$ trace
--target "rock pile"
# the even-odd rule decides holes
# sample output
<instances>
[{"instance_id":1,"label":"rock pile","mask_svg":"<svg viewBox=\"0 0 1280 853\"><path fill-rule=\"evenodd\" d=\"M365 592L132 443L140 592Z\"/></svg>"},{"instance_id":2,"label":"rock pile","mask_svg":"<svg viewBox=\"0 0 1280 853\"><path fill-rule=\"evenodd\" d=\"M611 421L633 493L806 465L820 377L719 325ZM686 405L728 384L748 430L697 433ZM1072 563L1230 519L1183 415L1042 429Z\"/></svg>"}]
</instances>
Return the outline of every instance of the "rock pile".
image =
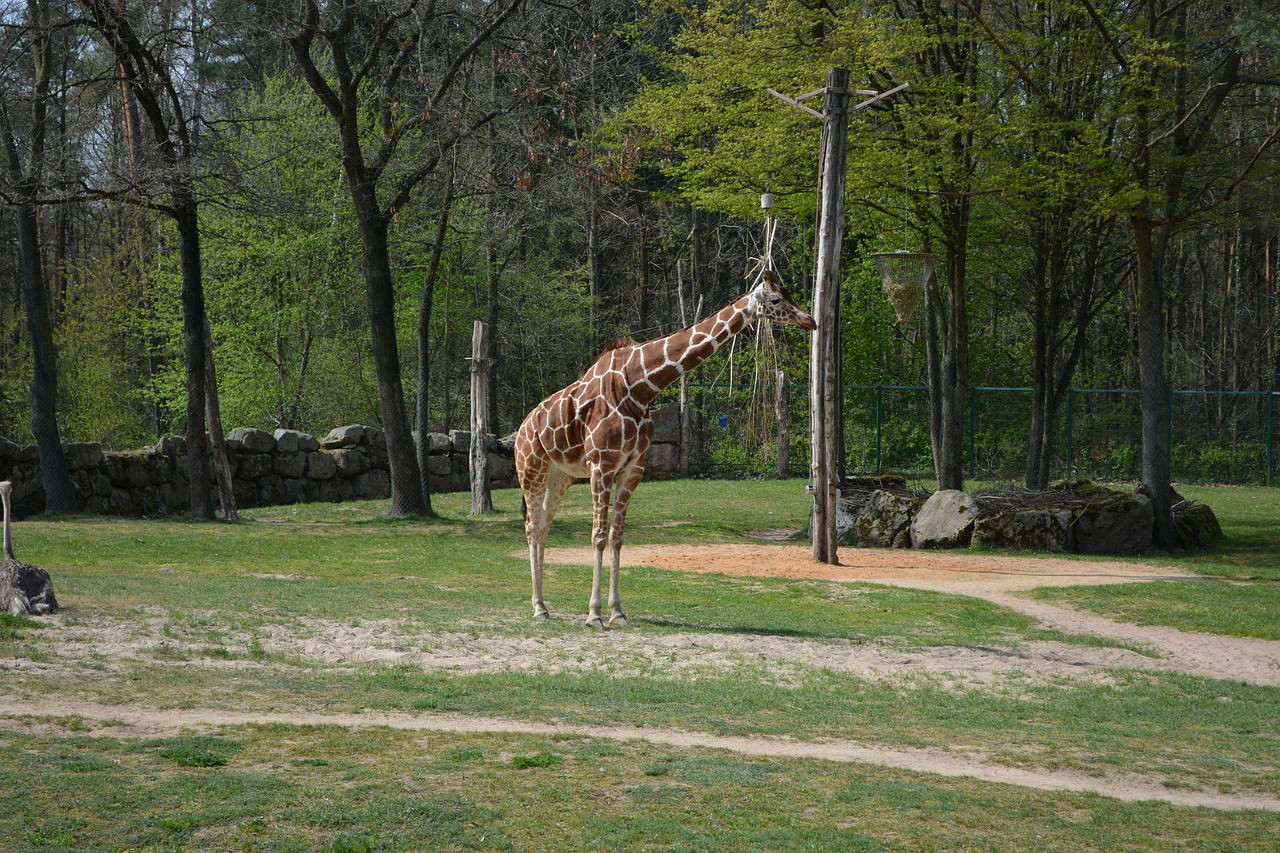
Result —
<instances>
[{"instance_id":1,"label":"rock pile","mask_svg":"<svg viewBox=\"0 0 1280 853\"><path fill-rule=\"evenodd\" d=\"M1146 552L1152 547L1154 516L1150 499L1142 493L1113 490L1084 481L1063 482L1045 493L1011 489L982 492L972 495L945 489L931 494L911 493L900 476L852 479L842 487L837 528L839 544L863 547L924 548L957 548L973 546L1059 552L1132 555ZM1210 506L1178 498L1174 508L1175 523L1183 547L1202 547L1223 537L1222 532Z\"/></svg>"}]
</instances>

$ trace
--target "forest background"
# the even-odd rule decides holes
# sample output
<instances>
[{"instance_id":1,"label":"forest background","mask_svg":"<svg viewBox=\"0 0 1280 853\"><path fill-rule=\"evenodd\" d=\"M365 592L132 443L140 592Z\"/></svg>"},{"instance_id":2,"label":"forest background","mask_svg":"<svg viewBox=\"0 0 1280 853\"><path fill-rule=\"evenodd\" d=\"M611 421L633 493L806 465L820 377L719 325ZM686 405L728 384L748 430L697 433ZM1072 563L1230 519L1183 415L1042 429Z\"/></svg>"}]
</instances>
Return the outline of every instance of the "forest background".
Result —
<instances>
[{"instance_id":1,"label":"forest background","mask_svg":"<svg viewBox=\"0 0 1280 853\"><path fill-rule=\"evenodd\" d=\"M38 444L51 507L57 507L57 442L75 440L131 449L177 432L200 448L209 413L232 425L322 432L339 423L378 423L388 432L395 515L431 511L412 437L468 425L472 321L489 322L496 350L491 406L497 434L510 433L537 400L579 375L609 339L659 337L735 298L763 251L760 194L772 193L781 223L773 260L803 302L811 287L820 122L769 94L817 91L830 67L845 67L859 89L911 88L851 120L841 330L845 384L935 388L934 412L889 412L944 458L972 386L1026 386L1025 484L1044 486L1059 442L1069 387L1143 389L1144 425L1124 442L1143 451L1144 478L1168 481L1168 420L1156 411L1174 388L1274 393L1280 385L1276 274L1280 3L1207 0L612 0L338 3L223 0L66 2L0 2L0 122L6 215L0 228L0 436ZM701 381L769 382L780 368L797 384L808 381L806 340L764 327L701 369ZM937 254L932 310L900 324L883 295L869 254L906 248ZM1217 414L1231 425L1272 417L1262 406ZM926 357L931 324L939 352Z\"/></svg>"}]
</instances>

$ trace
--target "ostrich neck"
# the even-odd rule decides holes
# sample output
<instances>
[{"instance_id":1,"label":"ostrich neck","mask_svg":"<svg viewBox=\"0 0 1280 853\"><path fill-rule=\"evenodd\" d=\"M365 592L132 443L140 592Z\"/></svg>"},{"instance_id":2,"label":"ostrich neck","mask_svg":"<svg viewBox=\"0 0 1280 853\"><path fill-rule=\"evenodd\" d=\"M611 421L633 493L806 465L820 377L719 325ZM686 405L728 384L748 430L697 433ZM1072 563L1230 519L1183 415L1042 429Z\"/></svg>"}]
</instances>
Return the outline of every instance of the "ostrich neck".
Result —
<instances>
[{"instance_id":1,"label":"ostrich neck","mask_svg":"<svg viewBox=\"0 0 1280 853\"><path fill-rule=\"evenodd\" d=\"M750 298L748 294L691 326L664 337L637 346L635 354L628 360L625 377L633 397L646 406L663 390L684 374L699 366L745 328L749 320L747 309Z\"/></svg>"},{"instance_id":2,"label":"ostrich neck","mask_svg":"<svg viewBox=\"0 0 1280 853\"><path fill-rule=\"evenodd\" d=\"M7 489L0 494L3 501L3 542L4 558L7 560L15 559L12 545L11 526L11 518L10 495Z\"/></svg>"}]
</instances>

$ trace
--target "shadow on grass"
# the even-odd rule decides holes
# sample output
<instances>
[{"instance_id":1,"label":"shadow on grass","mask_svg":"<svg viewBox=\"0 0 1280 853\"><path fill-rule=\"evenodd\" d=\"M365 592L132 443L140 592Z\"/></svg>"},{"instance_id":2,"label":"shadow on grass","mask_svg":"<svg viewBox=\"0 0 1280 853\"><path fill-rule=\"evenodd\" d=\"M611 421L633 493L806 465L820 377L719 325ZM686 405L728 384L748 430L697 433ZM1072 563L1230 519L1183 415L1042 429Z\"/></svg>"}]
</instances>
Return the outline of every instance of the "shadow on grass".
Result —
<instances>
[{"instance_id":1,"label":"shadow on grass","mask_svg":"<svg viewBox=\"0 0 1280 853\"><path fill-rule=\"evenodd\" d=\"M632 619L633 626L642 626L647 625L697 633L768 637L780 637L807 640L836 640L860 643L867 641L863 637L835 631L803 630L781 627L763 627L735 626L688 621L666 618L649 618L641 617Z\"/></svg>"}]
</instances>

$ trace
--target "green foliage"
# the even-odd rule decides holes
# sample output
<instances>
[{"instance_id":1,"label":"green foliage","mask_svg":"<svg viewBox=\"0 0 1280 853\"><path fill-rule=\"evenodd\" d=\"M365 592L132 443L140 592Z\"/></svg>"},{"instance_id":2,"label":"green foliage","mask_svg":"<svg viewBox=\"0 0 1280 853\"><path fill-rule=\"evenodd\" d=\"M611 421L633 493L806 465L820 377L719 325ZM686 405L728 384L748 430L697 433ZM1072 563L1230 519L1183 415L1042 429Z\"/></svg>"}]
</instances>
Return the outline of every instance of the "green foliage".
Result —
<instances>
[{"instance_id":1,"label":"green foliage","mask_svg":"<svg viewBox=\"0 0 1280 853\"><path fill-rule=\"evenodd\" d=\"M136 447L154 440L157 435L182 431L185 420L185 358L181 324L179 259L171 240L177 238L169 219L138 213L119 220L119 245L114 251L84 261L75 267L74 297L66 300L56 334L60 361L60 389L68 413L64 439L99 441L109 447Z\"/></svg>"},{"instance_id":2,"label":"green foliage","mask_svg":"<svg viewBox=\"0 0 1280 853\"><path fill-rule=\"evenodd\" d=\"M680 195L702 209L727 213L746 219L757 218L760 193L773 192L780 217L800 220L813 209L813 185L820 124L767 94L768 87L794 95L819 87L825 70L823 50L803 34L817 27L825 13L809 4L792 0L745 5L718 1L706 4L675 3L685 24L674 40L660 79L649 80L619 117L605 124L595 139L625 166L658 167L677 180Z\"/></svg>"},{"instance_id":3,"label":"green foliage","mask_svg":"<svg viewBox=\"0 0 1280 853\"><path fill-rule=\"evenodd\" d=\"M266 427L283 426L318 431L346 421L377 422L371 367L368 363L360 252L350 198L335 150L330 119L302 84L282 77L269 79L261 92L244 93L232 104L235 113L248 117L272 116L271 120L243 121L238 136L223 140L224 154L251 178L237 189L241 197L234 206L205 213L207 297L220 376L222 415L225 424Z\"/></svg>"}]
</instances>

